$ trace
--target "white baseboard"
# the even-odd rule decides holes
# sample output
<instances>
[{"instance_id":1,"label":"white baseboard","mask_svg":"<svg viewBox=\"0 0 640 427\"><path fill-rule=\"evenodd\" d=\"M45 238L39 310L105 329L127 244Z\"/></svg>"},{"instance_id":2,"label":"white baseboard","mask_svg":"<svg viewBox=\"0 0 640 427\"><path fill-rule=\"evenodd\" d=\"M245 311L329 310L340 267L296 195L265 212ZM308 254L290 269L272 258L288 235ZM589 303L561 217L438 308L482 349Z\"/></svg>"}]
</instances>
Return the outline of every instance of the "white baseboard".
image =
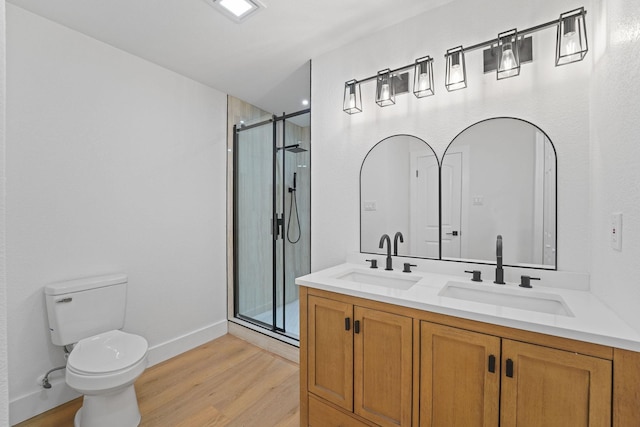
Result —
<instances>
[{"instance_id":1,"label":"white baseboard","mask_svg":"<svg viewBox=\"0 0 640 427\"><path fill-rule=\"evenodd\" d=\"M66 385L63 374L52 374L51 382L52 388L48 389L39 388L32 392L16 398L11 401L9 407L9 414L10 424L14 425L82 396ZM226 319L151 347L148 353L149 367L162 362L226 334L228 328Z\"/></svg>"},{"instance_id":2,"label":"white baseboard","mask_svg":"<svg viewBox=\"0 0 640 427\"><path fill-rule=\"evenodd\" d=\"M150 348L148 353L149 367L155 365L185 352L222 336L226 334L228 330L228 321L225 319L208 326L154 346Z\"/></svg>"},{"instance_id":3,"label":"white baseboard","mask_svg":"<svg viewBox=\"0 0 640 427\"><path fill-rule=\"evenodd\" d=\"M9 405L9 417L10 425L14 425L51 409L81 396L81 395L67 386L64 380L64 374L56 376L49 381L53 388L48 389L40 388L36 391L30 393L19 397L11 401Z\"/></svg>"}]
</instances>

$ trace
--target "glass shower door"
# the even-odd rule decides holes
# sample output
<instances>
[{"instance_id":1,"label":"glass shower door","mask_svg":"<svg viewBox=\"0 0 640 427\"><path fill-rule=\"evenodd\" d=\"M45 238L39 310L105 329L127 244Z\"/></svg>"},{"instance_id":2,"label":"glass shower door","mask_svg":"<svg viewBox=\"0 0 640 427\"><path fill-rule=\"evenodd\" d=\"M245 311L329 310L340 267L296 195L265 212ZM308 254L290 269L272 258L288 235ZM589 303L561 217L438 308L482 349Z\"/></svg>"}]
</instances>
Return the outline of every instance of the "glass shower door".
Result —
<instances>
[{"instance_id":1,"label":"glass shower door","mask_svg":"<svg viewBox=\"0 0 640 427\"><path fill-rule=\"evenodd\" d=\"M235 312L238 317L262 324L270 329L274 327L273 311L274 303L273 293L274 283L274 242L272 234L274 191L273 183L274 169L273 125L269 122L236 133L234 144L234 270L235 282Z\"/></svg>"},{"instance_id":2,"label":"glass shower door","mask_svg":"<svg viewBox=\"0 0 640 427\"><path fill-rule=\"evenodd\" d=\"M234 152L234 292L235 316L241 319L294 339L299 339L299 310L298 291L294 278L310 273L310 113L303 112L275 117L260 124L241 127L235 131Z\"/></svg>"}]
</instances>

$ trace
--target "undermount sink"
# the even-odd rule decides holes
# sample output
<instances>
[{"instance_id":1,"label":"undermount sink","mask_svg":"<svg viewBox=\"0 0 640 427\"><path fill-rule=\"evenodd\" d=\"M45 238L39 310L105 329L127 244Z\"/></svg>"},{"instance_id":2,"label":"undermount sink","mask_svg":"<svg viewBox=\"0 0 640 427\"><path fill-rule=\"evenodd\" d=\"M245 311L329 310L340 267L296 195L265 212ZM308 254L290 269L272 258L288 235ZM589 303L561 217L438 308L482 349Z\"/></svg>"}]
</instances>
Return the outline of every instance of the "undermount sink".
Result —
<instances>
[{"instance_id":1,"label":"undermount sink","mask_svg":"<svg viewBox=\"0 0 640 427\"><path fill-rule=\"evenodd\" d=\"M448 282L440 292L439 296L452 298L481 303L539 312L573 317L573 314L567 306L562 297L558 295L532 291L527 289L512 289L503 287L500 285L479 285L457 282Z\"/></svg>"},{"instance_id":2,"label":"undermount sink","mask_svg":"<svg viewBox=\"0 0 640 427\"><path fill-rule=\"evenodd\" d=\"M411 287L421 279L420 277L407 274L407 277L400 277L388 272L372 272L361 270L353 270L334 277L337 279L366 284L380 286L397 289L406 290Z\"/></svg>"}]
</instances>

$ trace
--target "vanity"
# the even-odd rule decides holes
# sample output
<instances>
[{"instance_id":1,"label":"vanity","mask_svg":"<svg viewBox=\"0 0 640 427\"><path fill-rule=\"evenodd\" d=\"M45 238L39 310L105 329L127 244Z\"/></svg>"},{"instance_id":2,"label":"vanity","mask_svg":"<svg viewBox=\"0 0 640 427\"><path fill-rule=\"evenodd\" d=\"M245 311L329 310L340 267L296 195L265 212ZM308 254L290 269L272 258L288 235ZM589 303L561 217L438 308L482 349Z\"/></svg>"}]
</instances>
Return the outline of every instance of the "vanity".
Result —
<instances>
[{"instance_id":1,"label":"vanity","mask_svg":"<svg viewBox=\"0 0 640 427\"><path fill-rule=\"evenodd\" d=\"M402 274L401 259L395 258L394 272L368 268L363 255L354 253L347 263L299 278L301 331L300 352L301 426L541 426L630 427L640 424L640 336L587 291L543 286L544 280L530 289L524 289L508 279L506 285L493 285L488 269L483 282L477 284L464 275L462 264L455 264L461 274L453 275L454 267L447 267L445 272L434 273L438 268L417 260L418 270Z\"/></svg>"},{"instance_id":2,"label":"vanity","mask_svg":"<svg viewBox=\"0 0 640 427\"><path fill-rule=\"evenodd\" d=\"M301 426L557 427L640 427L640 335L589 291L589 274L557 270L557 159L554 145L542 128L521 119L500 117L478 122L459 132L440 157L428 143L412 135L394 135L375 144L365 157L360 170L360 253L349 255L345 263L295 279L300 295L300 354Z\"/></svg>"}]
</instances>

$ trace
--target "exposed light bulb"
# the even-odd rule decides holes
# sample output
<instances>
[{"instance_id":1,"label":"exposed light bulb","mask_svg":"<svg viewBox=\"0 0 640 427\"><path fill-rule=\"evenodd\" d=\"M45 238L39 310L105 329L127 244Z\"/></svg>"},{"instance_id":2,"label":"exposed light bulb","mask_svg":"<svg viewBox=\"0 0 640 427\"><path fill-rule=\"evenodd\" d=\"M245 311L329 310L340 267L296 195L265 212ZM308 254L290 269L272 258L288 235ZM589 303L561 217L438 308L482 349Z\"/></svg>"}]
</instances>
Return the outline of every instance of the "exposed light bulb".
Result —
<instances>
[{"instance_id":1,"label":"exposed light bulb","mask_svg":"<svg viewBox=\"0 0 640 427\"><path fill-rule=\"evenodd\" d=\"M355 93L350 93L349 98L349 108L352 109L356 107L356 98Z\"/></svg>"},{"instance_id":2,"label":"exposed light bulb","mask_svg":"<svg viewBox=\"0 0 640 427\"><path fill-rule=\"evenodd\" d=\"M578 50L577 44L574 37L571 38L566 41L565 46L565 50L566 54L571 55L575 54Z\"/></svg>"},{"instance_id":3,"label":"exposed light bulb","mask_svg":"<svg viewBox=\"0 0 640 427\"><path fill-rule=\"evenodd\" d=\"M422 73L419 75L418 82L418 90L421 92L426 90L429 89L429 77L427 73Z\"/></svg>"},{"instance_id":4,"label":"exposed light bulb","mask_svg":"<svg viewBox=\"0 0 640 427\"><path fill-rule=\"evenodd\" d=\"M309 101L307 99L303 99L301 103L302 103L303 106L307 106L309 105Z\"/></svg>"},{"instance_id":5,"label":"exposed light bulb","mask_svg":"<svg viewBox=\"0 0 640 427\"><path fill-rule=\"evenodd\" d=\"M450 81L451 84L460 83L463 81L463 77L462 70L460 64L455 64L451 66Z\"/></svg>"},{"instance_id":6,"label":"exposed light bulb","mask_svg":"<svg viewBox=\"0 0 640 427\"><path fill-rule=\"evenodd\" d=\"M577 34L575 30L573 31L569 31L565 33L563 38L564 40L564 55L572 55L576 53L580 50L578 47L579 43L577 41Z\"/></svg>"},{"instance_id":7,"label":"exposed light bulb","mask_svg":"<svg viewBox=\"0 0 640 427\"><path fill-rule=\"evenodd\" d=\"M390 100L390 87L388 83L384 83L381 85L380 100L382 101L386 101Z\"/></svg>"},{"instance_id":8,"label":"exposed light bulb","mask_svg":"<svg viewBox=\"0 0 640 427\"><path fill-rule=\"evenodd\" d=\"M502 48L502 55L499 70L502 76L507 77L512 76L517 74L517 62L513 52L511 43L505 43Z\"/></svg>"}]
</instances>

